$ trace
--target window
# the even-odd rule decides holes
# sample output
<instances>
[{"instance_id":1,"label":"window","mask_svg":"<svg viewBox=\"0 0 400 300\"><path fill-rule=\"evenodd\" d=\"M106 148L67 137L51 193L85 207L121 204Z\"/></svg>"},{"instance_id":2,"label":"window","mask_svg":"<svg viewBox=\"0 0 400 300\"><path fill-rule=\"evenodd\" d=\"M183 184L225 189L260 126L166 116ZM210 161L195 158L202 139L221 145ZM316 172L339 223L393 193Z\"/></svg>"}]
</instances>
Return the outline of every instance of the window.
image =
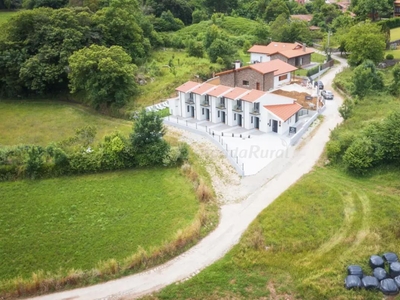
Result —
<instances>
[{"instance_id":1,"label":"window","mask_svg":"<svg viewBox=\"0 0 400 300\"><path fill-rule=\"evenodd\" d=\"M279 76L279 81L282 81L287 79L288 77L288 75L286 74L284 75Z\"/></svg>"},{"instance_id":2,"label":"window","mask_svg":"<svg viewBox=\"0 0 400 300\"><path fill-rule=\"evenodd\" d=\"M218 118L220 118L220 111L218 111Z\"/></svg>"},{"instance_id":3,"label":"window","mask_svg":"<svg viewBox=\"0 0 400 300\"><path fill-rule=\"evenodd\" d=\"M254 103L254 109L253 107L254 112L259 112L260 103Z\"/></svg>"},{"instance_id":4,"label":"window","mask_svg":"<svg viewBox=\"0 0 400 300\"><path fill-rule=\"evenodd\" d=\"M262 56L260 56L260 60L259 60L261 64L262 60Z\"/></svg>"},{"instance_id":5,"label":"window","mask_svg":"<svg viewBox=\"0 0 400 300\"><path fill-rule=\"evenodd\" d=\"M225 107L225 99L223 96L220 100L220 107Z\"/></svg>"},{"instance_id":6,"label":"window","mask_svg":"<svg viewBox=\"0 0 400 300\"><path fill-rule=\"evenodd\" d=\"M202 115L204 115L204 108L202 108Z\"/></svg>"},{"instance_id":7,"label":"window","mask_svg":"<svg viewBox=\"0 0 400 300\"><path fill-rule=\"evenodd\" d=\"M236 112L234 115L234 119L236 122Z\"/></svg>"},{"instance_id":8,"label":"window","mask_svg":"<svg viewBox=\"0 0 400 300\"><path fill-rule=\"evenodd\" d=\"M242 108L242 101L241 100L237 100L236 103L236 110L241 110Z\"/></svg>"},{"instance_id":9,"label":"window","mask_svg":"<svg viewBox=\"0 0 400 300\"><path fill-rule=\"evenodd\" d=\"M192 91L189 95L189 98L192 99L193 99L193 95Z\"/></svg>"},{"instance_id":10,"label":"window","mask_svg":"<svg viewBox=\"0 0 400 300\"><path fill-rule=\"evenodd\" d=\"M251 117L251 122L253 125L253 117Z\"/></svg>"},{"instance_id":11,"label":"window","mask_svg":"<svg viewBox=\"0 0 400 300\"><path fill-rule=\"evenodd\" d=\"M190 112L190 108L191 107L187 106L187 112Z\"/></svg>"},{"instance_id":12,"label":"window","mask_svg":"<svg viewBox=\"0 0 400 300\"><path fill-rule=\"evenodd\" d=\"M249 81L245 80L243 80L242 83L243 86L249 86Z\"/></svg>"},{"instance_id":13,"label":"window","mask_svg":"<svg viewBox=\"0 0 400 300\"><path fill-rule=\"evenodd\" d=\"M205 95L205 103L204 101L205 105L209 105L209 95Z\"/></svg>"}]
</instances>

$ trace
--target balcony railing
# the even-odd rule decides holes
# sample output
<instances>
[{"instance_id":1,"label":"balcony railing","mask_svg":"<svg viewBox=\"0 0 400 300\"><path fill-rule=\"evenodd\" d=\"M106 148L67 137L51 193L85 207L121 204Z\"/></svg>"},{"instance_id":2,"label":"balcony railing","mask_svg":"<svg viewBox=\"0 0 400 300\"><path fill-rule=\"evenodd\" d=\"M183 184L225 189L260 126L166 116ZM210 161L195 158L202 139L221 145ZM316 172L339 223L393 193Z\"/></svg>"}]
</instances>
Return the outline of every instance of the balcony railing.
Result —
<instances>
[{"instance_id":1,"label":"balcony railing","mask_svg":"<svg viewBox=\"0 0 400 300\"><path fill-rule=\"evenodd\" d=\"M242 106L240 105L236 105L233 107L233 111L242 112L243 110L242 111Z\"/></svg>"},{"instance_id":2,"label":"balcony railing","mask_svg":"<svg viewBox=\"0 0 400 300\"><path fill-rule=\"evenodd\" d=\"M219 109L225 109L226 107L225 108L225 103L219 103L215 106Z\"/></svg>"},{"instance_id":3,"label":"balcony railing","mask_svg":"<svg viewBox=\"0 0 400 300\"><path fill-rule=\"evenodd\" d=\"M250 114L257 115L259 115L260 114L259 109L254 109L250 111Z\"/></svg>"},{"instance_id":4,"label":"balcony railing","mask_svg":"<svg viewBox=\"0 0 400 300\"><path fill-rule=\"evenodd\" d=\"M209 101L203 101L199 104L202 106L209 107L210 106Z\"/></svg>"},{"instance_id":5,"label":"balcony railing","mask_svg":"<svg viewBox=\"0 0 400 300\"><path fill-rule=\"evenodd\" d=\"M194 104L194 99L192 98L188 98L184 101L188 104Z\"/></svg>"}]
</instances>

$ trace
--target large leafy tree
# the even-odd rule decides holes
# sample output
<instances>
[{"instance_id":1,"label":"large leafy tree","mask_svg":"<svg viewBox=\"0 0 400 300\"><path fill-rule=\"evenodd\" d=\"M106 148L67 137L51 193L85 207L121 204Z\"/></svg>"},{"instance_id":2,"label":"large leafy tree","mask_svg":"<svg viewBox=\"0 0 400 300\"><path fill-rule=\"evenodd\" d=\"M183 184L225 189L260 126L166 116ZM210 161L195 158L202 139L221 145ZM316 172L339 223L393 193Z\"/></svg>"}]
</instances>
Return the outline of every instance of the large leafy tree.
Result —
<instances>
[{"instance_id":1,"label":"large leafy tree","mask_svg":"<svg viewBox=\"0 0 400 300\"><path fill-rule=\"evenodd\" d=\"M113 46L109 48L103 46L91 45L90 47L81 49L70 56L69 61L70 72L68 76L70 80L70 87L72 93L83 91L93 106L97 108L107 106L113 104L120 106L124 104L135 94L136 90L135 73L136 67L132 62L131 57L119 46Z\"/></svg>"},{"instance_id":2,"label":"large leafy tree","mask_svg":"<svg viewBox=\"0 0 400 300\"><path fill-rule=\"evenodd\" d=\"M384 56L385 42L385 35L381 31L381 27L376 24L368 22L360 23L350 28L346 37L346 51L350 53L348 61L352 65L358 65L365 60L370 60L374 63L378 63L382 60Z\"/></svg>"},{"instance_id":3,"label":"large leafy tree","mask_svg":"<svg viewBox=\"0 0 400 300\"><path fill-rule=\"evenodd\" d=\"M22 11L12 18L5 26L5 33L0 43L0 90L10 95L14 95L25 90L38 93L61 90L67 87L67 77L66 68L68 64L68 57L75 51L91 43L91 17L87 11L80 9L70 9L66 8L55 10L47 8L42 8L29 11Z\"/></svg>"},{"instance_id":4,"label":"large leafy tree","mask_svg":"<svg viewBox=\"0 0 400 300\"><path fill-rule=\"evenodd\" d=\"M361 98L365 97L368 93L383 90L384 86L382 74L377 70L374 63L367 59L364 63L355 68L354 72L353 81L353 85L352 94Z\"/></svg>"},{"instance_id":5,"label":"large leafy tree","mask_svg":"<svg viewBox=\"0 0 400 300\"><path fill-rule=\"evenodd\" d=\"M188 1L184 0L150 0L146 1L146 5L150 7L150 12L154 13L155 17L160 17L163 12L170 11L174 17L178 18L182 21L187 25L192 23L192 18L193 8Z\"/></svg>"},{"instance_id":6,"label":"large leafy tree","mask_svg":"<svg viewBox=\"0 0 400 300\"><path fill-rule=\"evenodd\" d=\"M282 15L282 14L286 16L286 18L289 18L290 14L290 13L289 9L284 0L271 0L271 1L267 7L265 13L265 20L268 22L274 21L278 16Z\"/></svg>"},{"instance_id":7,"label":"large leafy tree","mask_svg":"<svg viewBox=\"0 0 400 300\"><path fill-rule=\"evenodd\" d=\"M358 19L365 20L370 18L374 21L382 16L390 16L393 11L393 0L358 0L354 6L354 11L356 14Z\"/></svg>"},{"instance_id":8,"label":"large leafy tree","mask_svg":"<svg viewBox=\"0 0 400 300\"><path fill-rule=\"evenodd\" d=\"M219 1L213 0L204 0L204 4L209 11L211 13L220 12L224 13L228 13L237 8L238 6L238 1L236 0L217 0Z\"/></svg>"}]
</instances>

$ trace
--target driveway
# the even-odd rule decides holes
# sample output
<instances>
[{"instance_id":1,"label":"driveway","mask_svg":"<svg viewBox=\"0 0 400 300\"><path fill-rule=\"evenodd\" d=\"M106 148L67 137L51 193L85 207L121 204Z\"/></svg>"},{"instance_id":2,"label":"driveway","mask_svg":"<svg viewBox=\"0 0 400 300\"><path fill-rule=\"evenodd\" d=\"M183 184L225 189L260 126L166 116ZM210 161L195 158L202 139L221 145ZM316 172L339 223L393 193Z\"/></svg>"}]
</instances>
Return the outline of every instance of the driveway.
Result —
<instances>
[{"instance_id":1,"label":"driveway","mask_svg":"<svg viewBox=\"0 0 400 300\"><path fill-rule=\"evenodd\" d=\"M38 300L85 299L132 299L158 290L172 283L183 280L194 275L220 258L236 244L245 230L258 214L301 177L312 169L322 153L326 143L329 139L330 131L343 120L338 113L338 108L342 100L339 95L335 95L335 100L327 102L327 107L323 114L325 118L314 134L309 136L305 142L280 165L280 172L241 203L228 204L221 207L221 218L218 227L211 233L191 249L174 259L160 266L148 271L116 280L92 286L33 298ZM331 89L331 83L337 71L346 64L345 60L336 57L342 64L335 67L323 76L324 84ZM261 171L258 175L252 176L252 180L262 179L263 175Z\"/></svg>"}]
</instances>

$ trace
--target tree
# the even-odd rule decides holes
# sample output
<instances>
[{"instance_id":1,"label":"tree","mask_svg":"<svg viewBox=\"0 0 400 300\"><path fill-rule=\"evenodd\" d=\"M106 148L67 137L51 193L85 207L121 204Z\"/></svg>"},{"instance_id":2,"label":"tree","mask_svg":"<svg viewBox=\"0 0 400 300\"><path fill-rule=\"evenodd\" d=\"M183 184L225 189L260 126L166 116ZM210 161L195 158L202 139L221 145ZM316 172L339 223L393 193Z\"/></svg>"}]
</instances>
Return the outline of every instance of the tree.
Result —
<instances>
[{"instance_id":1,"label":"tree","mask_svg":"<svg viewBox=\"0 0 400 300\"><path fill-rule=\"evenodd\" d=\"M230 43L222 39L218 38L218 39L214 40L210 47L207 50L208 56L209 54L210 61L214 63L217 62L218 58L222 59L223 63L226 67L230 67L233 62L234 62L235 58L236 51L233 49Z\"/></svg>"},{"instance_id":2,"label":"tree","mask_svg":"<svg viewBox=\"0 0 400 300\"><path fill-rule=\"evenodd\" d=\"M397 96L399 95L400 89L400 65L398 62L393 68L392 70L393 80L389 87L389 89L392 95Z\"/></svg>"},{"instance_id":3,"label":"tree","mask_svg":"<svg viewBox=\"0 0 400 300\"><path fill-rule=\"evenodd\" d=\"M357 18L361 20L365 20L369 18L373 21L380 18L380 16L385 16L390 15L393 10L393 3L392 1L390 6L390 2L387 0L358 0L355 6L354 7L354 11L357 16Z\"/></svg>"},{"instance_id":4,"label":"tree","mask_svg":"<svg viewBox=\"0 0 400 300\"><path fill-rule=\"evenodd\" d=\"M160 18L155 18L154 26L155 30L160 31L176 31L184 27L184 25L182 21L178 18L174 18L173 14L169 11L166 11L161 14Z\"/></svg>"},{"instance_id":5,"label":"tree","mask_svg":"<svg viewBox=\"0 0 400 300\"><path fill-rule=\"evenodd\" d=\"M370 60L374 63L378 63L382 60L384 56L385 42L385 37L381 30L380 26L369 22L360 23L350 28L346 37L346 49L350 54L348 59L349 63L353 66L358 65L365 60Z\"/></svg>"},{"instance_id":6,"label":"tree","mask_svg":"<svg viewBox=\"0 0 400 300\"><path fill-rule=\"evenodd\" d=\"M366 61L354 69L353 82L353 87L352 94L361 98L365 97L369 93L372 91L380 91L384 89L383 77L381 73L376 70L375 64L371 61Z\"/></svg>"},{"instance_id":7,"label":"tree","mask_svg":"<svg viewBox=\"0 0 400 300\"><path fill-rule=\"evenodd\" d=\"M265 13L265 18L266 22L270 22L274 21L277 17L283 14L288 18L289 18L290 14L289 8L287 6L284 0L271 0L271 1L267 7Z\"/></svg>"},{"instance_id":8,"label":"tree","mask_svg":"<svg viewBox=\"0 0 400 300\"><path fill-rule=\"evenodd\" d=\"M219 1L211 0L204 0L204 4L205 6L209 11L211 13L219 12L224 13L228 13L232 11L232 9L236 9L238 6L238 1L236 0L217 0Z\"/></svg>"},{"instance_id":9,"label":"tree","mask_svg":"<svg viewBox=\"0 0 400 300\"><path fill-rule=\"evenodd\" d=\"M272 22L270 26L271 30L271 37L273 41L282 41L283 36L286 31L289 30L289 21L286 16L285 14L282 14L278 16L275 21Z\"/></svg>"},{"instance_id":10,"label":"tree","mask_svg":"<svg viewBox=\"0 0 400 300\"><path fill-rule=\"evenodd\" d=\"M131 57L119 46L113 46L109 48L103 46L93 45L88 48L84 48L74 53L69 59L70 72L68 76L70 83L71 94L80 91L84 91L91 104L96 108L113 104L120 106L124 104L135 94L136 90L135 73L136 67L132 62Z\"/></svg>"},{"instance_id":11,"label":"tree","mask_svg":"<svg viewBox=\"0 0 400 300\"><path fill-rule=\"evenodd\" d=\"M163 138L166 133L162 118L154 112L147 112L142 109L134 123L133 132L130 136L130 141L133 152L139 166L149 166L162 164L169 151L169 145Z\"/></svg>"},{"instance_id":12,"label":"tree","mask_svg":"<svg viewBox=\"0 0 400 300\"><path fill-rule=\"evenodd\" d=\"M194 40L190 40L188 43L187 48L188 55L190 56L202 58L204 55L204 48L202 43Z\"/></svg>"},{"instance_id":13,"label":"tree","mask_svg":"<svg viewBox=\"0 0 400 300\"><path fill-rule=\"evenodd\" d=\"M151 6L151 12L157 17L161 16L163 12L170 11L174 17L179 18L184 24L188 25L192 23L192 18L193 8L188 1L184 0L150 0L146 1L146 5Z\"/></svg>"}]
</instances>

